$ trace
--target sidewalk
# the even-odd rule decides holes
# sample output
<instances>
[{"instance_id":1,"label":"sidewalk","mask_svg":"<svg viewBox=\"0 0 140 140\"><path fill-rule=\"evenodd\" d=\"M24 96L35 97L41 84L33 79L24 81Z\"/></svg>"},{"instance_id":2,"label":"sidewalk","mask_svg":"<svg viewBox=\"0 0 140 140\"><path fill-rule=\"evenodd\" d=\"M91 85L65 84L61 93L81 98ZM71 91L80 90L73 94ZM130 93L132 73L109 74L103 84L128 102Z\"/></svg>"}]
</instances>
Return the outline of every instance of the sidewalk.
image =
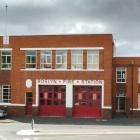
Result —
<instances>
[{"instance_id":1,"label":"sidewalk","mask_svg":"<svg viewBox=\"0 0 140 140\"><path fill-rule=\"evenodd\" d=\"M60 129L55 129L39 130L21 130L17 132L17 135L30 135L51 136L66 135L127 135L125 134L130 135L140 135L140 128L130 129L108 129L110 128L105 129L101 128L103 129L64 129L58 130Z\"/></svg>"},{"instance_id":2,"label":"sidewalk","mask_svg":"<svg viewBox=\"0 0 140 140\"><path fill-rule=\"evenodd\" d=\"M85 118L68 118L52 117L38 117L40 116L35 117L27 117L23 116L25 117L12 117L8 119L10 120L18 123L31 123L32 118L34 119L35 124L52 124L57 125L55 124L60 125L100 125L98 126L102 125L119 126L140 126L140 119L125 118L121 118L105 119L101 119Z\"/></svg>"}]
</instances>

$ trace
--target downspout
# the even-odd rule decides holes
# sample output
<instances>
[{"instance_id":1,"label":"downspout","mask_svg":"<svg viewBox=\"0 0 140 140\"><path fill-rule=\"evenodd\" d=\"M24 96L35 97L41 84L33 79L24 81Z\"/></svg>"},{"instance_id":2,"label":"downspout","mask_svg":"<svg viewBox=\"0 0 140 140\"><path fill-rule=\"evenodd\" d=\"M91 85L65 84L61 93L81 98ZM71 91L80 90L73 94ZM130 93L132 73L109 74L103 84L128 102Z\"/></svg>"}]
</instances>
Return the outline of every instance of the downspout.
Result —
<instances>
[{"instance_id":1,"label":"downspout","mask_svg":"<svg viewBox=\"0 0 140 140\"><path fill-rule=\"evenodd\" d=\"M131 83L132 81L131 86L131 110L132 108L131 114L133 117L133 82L134 74L133 76L134 72L134 61L132 59L131 64Z\"/></svg>"}]
</instances>

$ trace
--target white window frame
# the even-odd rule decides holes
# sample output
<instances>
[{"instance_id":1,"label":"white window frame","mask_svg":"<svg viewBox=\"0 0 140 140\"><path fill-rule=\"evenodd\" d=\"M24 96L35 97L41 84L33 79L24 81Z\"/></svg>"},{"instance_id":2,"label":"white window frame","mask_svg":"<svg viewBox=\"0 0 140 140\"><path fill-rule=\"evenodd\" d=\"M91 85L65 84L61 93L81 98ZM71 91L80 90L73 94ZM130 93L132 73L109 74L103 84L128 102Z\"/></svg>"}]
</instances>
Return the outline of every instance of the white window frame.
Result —
<instances>
[{"instance_id":1,"label":"white window frame","mask_svg":"<svg viewBox=\"0 0 140 140\"><path fill-rule=\"evenodd\" d=\"M138 83L140 83L140 66L138 69Z\"/></svg>"},{"instance_id":2,"label":"white window frame","mask_svg":"<svg viewBox=\"0 0 140 140\"><path fill-rule=\"evenodd\" d=\"M72 70L82 70L83 68L83 55L83 50L71 50L71 67ZM81 57L82 61L81 63L77 63L78 62L78 55L81 56L81 55L82 54L82 59ZM82 65L82 68L74 68L72 65ZM76 63L73 63L72 64L73 61L72 60L74 55L77 57L76 59ZM78 54L79 53L76 54L77 53L74 54L72 52L74 51L81 51L82 53L81 54Z\"/></svg>"},{"instance_id":3,"label":"white window frame","mask_svg":"<svg viewBox=\"0 0 140 140\"><path fill-rule=\"evenodd\" d=\"M3 70L11 70L12 66L12 51L10 50L1 50L1 68ZM7 51L11 53L8 55L2 55L2 54L4 51ZM4 63L2 61L2 57L5 56L6 58L6 63ZM10 63L7 63L7 57L10 57ZM8 66L7 68L2 67L3 65L4 64Z\"/></svg>"},{"instance_id":4,"label":"white window frame","mask_svg":"<svg viewBox=\"0 0 140 140\"><path fill-rule=\"evenodd\" d=\"M36 50L32 50L35 51L35 56L36 57L35 62L36 63L28 63L26 62L27 58L28 57L26 56L33 57L34 55L28 55L30 54L27 55L27 51L25 51L25 68L28 69L36 69L37 67L37 54ZM26 66L29 65L35 65L35 68L30 68ZM31 59L30 57L30 62L31 60ZM29 51L30 51L30 50L29 49Z\"/></svg>"},{"instance_id":5,"label":"white window frame","mask_svg":"<svg viewBox=\"0 0 140 140\"><path fill-rule=\"evenodd\" d=\"M52 69L52 55L52 50L48 50L51 52L50 54L45 53L47 54L42 54L40 50L40 69ZM46 63L43 63L41 62L42 56L45 57L46 60ZM48 65L46 64L50 65L50 68L47 68L41 66L43 65ZM47 57L50 57L50 60L51 62L47 62L48 61ZM42 51L44 51L43 49ZM45 51L47 51L46 49Z\"/></svg>"},{"instance_id":6,"label":"white window frame","mask_svg":"<svg viewBox=\"0 0 140 140\"><path fill-rule=\"evenodd\" d=\"M99 50L87 50L87 69L90 70L95 70L93 69L99 70ZM89 68L88 65L98 65L98 67L96 68ZM89 56L93 57L92 58L92 63L88 63L89 61ZM98 62L94 61L94 59L93 59L96 55L98 59ZM93 54L89 54L89 51L94 51L94 53ZM96 53L95 54L95 52L96 52Z\"/></svg>"},{"instance_id":7,"label":"white window frame","mask_svg":"<svg viewBox=\"0 0 140 140\"><path fill-rule=\"evenodd\" d=\"M56 60L55 69L59 69L64 70L62 69L66 70L67 69L67 50L56 50ZM66 59L66 64L65 62L66 68L57 68L57 65L59 65L63 64L63 57L65 57ZM62 54L57 54L57 51L66 51L66 52L65 56L61 55ZM57 62L57 57L60 57L60 62Z\"/></svg>"},{"instance_id":8,"label":"white window frame","mask_svg":"<svg viewBox=\"0 0 140 140\"><path fill-rule=\"evenodd\" d=\"M138 109L140 109L140 93L138 93Z\"/></svg>"},{"instance_id":9,"label":"white window frame","mask_svg":"<svg viewBox=\"0 0 140 140\"><path fill-rule=\"evenodd\" d=\"M62 64L63 56L61 55L56 55L56 64ZM60 57L60 62L58 62L58 57Z\"/></svg>"},{"instance_id":10,"label":"white window frame","mask_svg":"<svg viewBox=\"0 0 140 140\"><path fill-rule=\"evenodd\" d=\"M4 104L11 103L11 85L3 85L1 86L2 92L2 97L1 101L3 101L0 103ZM4 97L3 99L4 95L4 91L2 90L7 89L8 89L8 96L7 94L8 98L7 101L9 102L4 102ZM7 86L9 88L4 88L4 86Z\"/></svg>"},{"instance_id":11,"label":"white window frame","mask_svg":"<svg viewBox=\"0 0 140 140\"><path fill-rule=\"evenodd\" d=\"M127 68L125 67L117 67L116 70L116 83L126 83L127 79ZM118 71L121 72L120 77L119 79L117 73ZM118 79L123 80L121 79L125 79L125 81L124 82L120 81L118 81ZM123 78L124 74L123 76L122 72L126 71L125 72L125 78Z\"/></svg>"}]
</instances>

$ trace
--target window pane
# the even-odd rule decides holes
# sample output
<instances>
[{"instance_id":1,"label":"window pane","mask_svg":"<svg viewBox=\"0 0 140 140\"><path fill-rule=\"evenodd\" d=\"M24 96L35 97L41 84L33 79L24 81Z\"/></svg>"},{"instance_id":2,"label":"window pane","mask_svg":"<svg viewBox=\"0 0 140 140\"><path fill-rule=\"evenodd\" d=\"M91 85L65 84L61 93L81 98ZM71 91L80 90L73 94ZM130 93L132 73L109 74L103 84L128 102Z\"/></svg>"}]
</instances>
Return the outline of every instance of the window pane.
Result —
<instances>
[{"instance_id":1,"label":"window pane","mask_svg":"<svg viewBox=\"0 0 140 140\"><path fill-rule=\"evenodd\" d=\"M36 55L36 51L34 50L28 50L27 52L26 50L26 55L34 55L35 56Z\"/></svg>"},{"instance_id":2,"label":"window pane","mask_svg":"<svg viewBox=\"0 0 140 140\"><path fill-rule=\"evenodd\" d=\"M71 65L72 69L82 69L83 67L83 54L82 50L72 50L71 53L71 59L72 65L71 63L72 67Z\"/></svg>"},{"instance_id":3,"label":"window pane","mask_svg":"<svg viewBox=\"0 0 140 140\"><path fill-rule=\"evenodd\" d=\"M2 50L1 55L1 61L2 59L1 63L1 67L4 68L11 68L11 51L9 50L4 51L6 50Z\"/></svg>"},{"instance_id":4,"label":"window pane","mask_svg":"<svg viewBox=\"0 0 140 140\"><path fill-rule=\"evenodd\" d=\"M4 103L10 103L11 99L11 90L9 89L11 89L10 85L2 85L2 91L3 95L1 95L1 99L3 100L0 100Z\"/></svg>"},{"instance_id":5,"label":"window pane","mask_svg":"<svg viewBox=\"0 0 140 140\"><path fill-rule=\"evenodd\" d=\"M7 63L11 63L11 56L7 56Z\"/></svg>"},{"instance_id":6,"label":"window pane","mask_svg":"<svg viewBox=\"0 0 140 140\"><path fill-rule=\"evenodd\" d=\"M62 51L63 50L57 50L56 53L56 69L66 69L67 67L67 51L66 50Z\"/></svg>"},{"instance_id":7,"label":"window pane","mask_svg":"<svg viewBox=\"0 0 140 140\"><path fill-rule=\"evenodd\" d=\"M87 68L90 69L99 69L99 51L97 50L88 50L87 53Z\"/></svg>"},{"instance_id":8,"label":"window pane","mask_svg":"<svg viewBox=\"0 0 140 140\"><path fill-rule=\"evenodd\" d=\"M6 56L2 56L2 63L6 63Z\"/></svg>"},{"instance_id":9,"label":"window pane","mask_svg":"<svg viewBox=\"0 0 140 140\"><path fill-rule=\"evenodd\" d=\"M42 50L41 53L41 68L51 68L51 65L52 61L51 63L52 59L52 51L50 50Z\"/></svg>"},{"instance_id":10,"label":"window pane","mask_svg":"<svg viewBox=\"0 0 140 140\"><path fill-rule=\"evenodd\" d=\"M124 67L117 67L116 69L117 77L118 78L116 78L118 83L125 83L126 81L126 68Z\"/></svg>"},{"instance_id":11,"label":"window pane","mask_svg":"<svg viewBox=\"0 0 140 140\"><path fill-rule=\"evenodd\" d=\"M11 55L11 51L9 50L2 50L2 55Z\"/></svg>"},{"instance_id":12,"label":"window pane","mask_svg":"<svg viewBox=\"0 0 140 140\"><path fill-rule=\"evenodd\" d=\"M36 51L32 50L28 51L26 51L26 68L36 68Z\"/></svg>"}]
</instances>

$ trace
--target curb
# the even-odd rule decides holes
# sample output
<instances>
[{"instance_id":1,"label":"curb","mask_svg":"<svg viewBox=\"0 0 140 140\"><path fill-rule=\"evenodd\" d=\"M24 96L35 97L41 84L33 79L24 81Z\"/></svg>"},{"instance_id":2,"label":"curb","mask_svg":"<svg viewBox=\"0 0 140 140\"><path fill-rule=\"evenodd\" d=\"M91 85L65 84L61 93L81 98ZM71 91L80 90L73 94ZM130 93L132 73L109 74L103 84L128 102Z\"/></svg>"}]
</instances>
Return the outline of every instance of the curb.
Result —
<instances>
[{"instance_id":1,"label":"curb","mask_svg":"<svg viewBox=\"0 0 140 140\"><path fill-rule=\"evenodd\" d=\"M122 130L93 130L93 133L92 131L90 132L87 131L86 133L86 130L81 132L82 131L78 131L68 132L71 130L67 131L63 130L59 131L53 130L45 130L47 131L41 130L22 130L16 133L18 135L29 135L44 136L60 136L75 135L140 135L140 129L136 129L138 130L132 130L134 131L130 130L126 131ZM21 132L23 131L24 133Z\"/></svg>"}]
</instances>

